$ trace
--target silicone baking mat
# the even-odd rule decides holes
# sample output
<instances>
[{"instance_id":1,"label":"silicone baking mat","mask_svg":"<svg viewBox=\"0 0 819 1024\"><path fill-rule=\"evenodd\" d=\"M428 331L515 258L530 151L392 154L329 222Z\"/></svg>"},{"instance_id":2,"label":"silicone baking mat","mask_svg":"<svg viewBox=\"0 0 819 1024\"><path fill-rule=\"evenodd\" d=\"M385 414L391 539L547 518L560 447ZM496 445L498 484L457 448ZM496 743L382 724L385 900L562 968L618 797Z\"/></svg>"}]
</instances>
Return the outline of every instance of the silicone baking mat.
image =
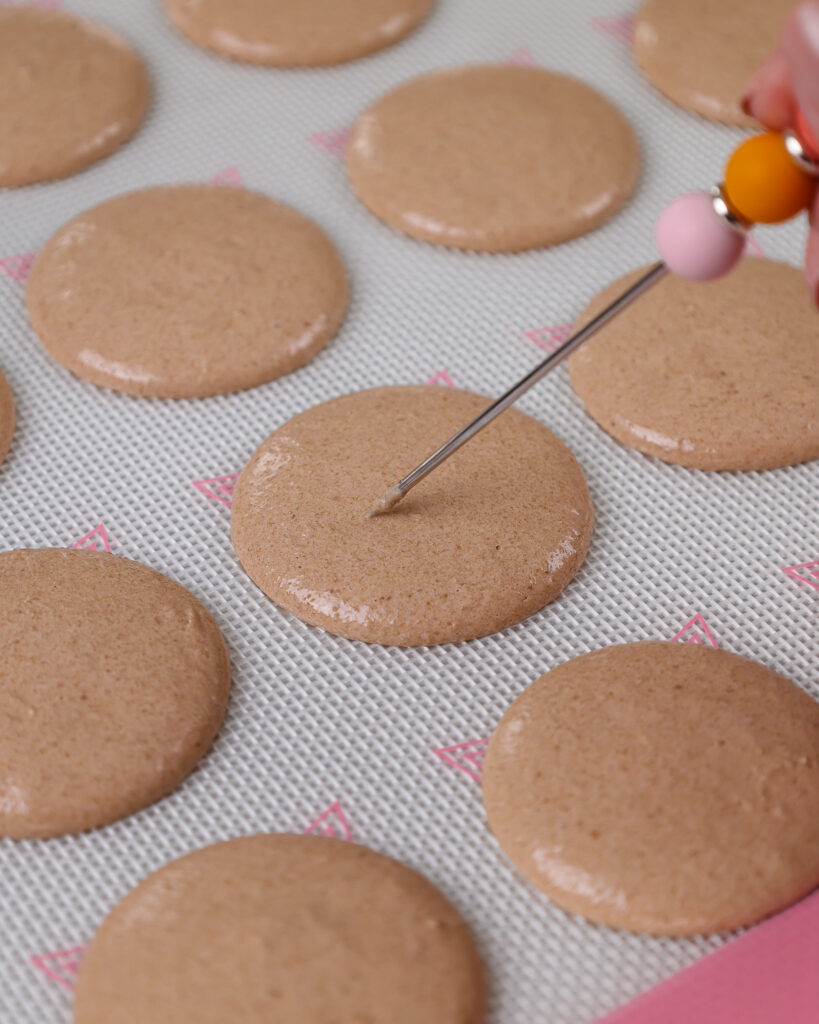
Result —
<instances>
[{"instance_id":1,"label":"silicone baking mat","mask_svg":"<svg viewBox=\"0 0 819 1024\"><path fill-rule=\"evenodd\" d=\"M769 664L812 692L819 559L816 465L755 474L708 474L664 465L619 446L586 417L561 368L525 398L522 407L546 423L573 449L587 474L598 518L586 566L560 599L522 625L483 640L417 651L364 646L311 629L268 603L240 570L229 541L230 495L235 476L260 440L294 413L340 393L381 384L428 382L497 394L557 343L588 298L615 276L653 258L652 225L664 202L682 191L711 184L740 133L679 112L650 88L629 59L629 11L608 0L442 0L423 29L393 49L339 68L288 72L239 66L199 51L172 31L157 0L68 0L64 6L107 22L133 41L149 63L155 97L146 123L135 139L112 157L69 180L0 194L0 363L16 395L19 419L13 450L0 475L0 547L94 545L154 566L189 587L215 613L233 656L234 688L228 719L213 751L180 790L146 811L93 833L44 842L0 842L0 1023L67 1024L80 952L107 911L144 875L193 848L246 832L309 829L360 841L420 869L453 899L475 930L490 970L492 1024L588 1024L722 944L726 936L680 941L615 933L564 913L517 878L486 830L479 784L484 740L510 701L535 677L567 659L602 645L652 638L712 643ZM114 394L76 380L49 359L27 325L22 296L31 256L66 219L109 196L156 183L212 180L262 190L313 216L335 238L351 275L354 299L342 333L312 364L288 377L242 394L194 401L153 401ZM577 74L613 99L637 127L643 151L644 177L634 201L605 228L551 250L511 256L478 256L409 241L378 222L351 196L340 156L346 127L370 101L395 84L426 70L473 61L532 63ZM798 262L805 226L794 225L755 236L765 255Z\"/></svg>"}]
</instances>

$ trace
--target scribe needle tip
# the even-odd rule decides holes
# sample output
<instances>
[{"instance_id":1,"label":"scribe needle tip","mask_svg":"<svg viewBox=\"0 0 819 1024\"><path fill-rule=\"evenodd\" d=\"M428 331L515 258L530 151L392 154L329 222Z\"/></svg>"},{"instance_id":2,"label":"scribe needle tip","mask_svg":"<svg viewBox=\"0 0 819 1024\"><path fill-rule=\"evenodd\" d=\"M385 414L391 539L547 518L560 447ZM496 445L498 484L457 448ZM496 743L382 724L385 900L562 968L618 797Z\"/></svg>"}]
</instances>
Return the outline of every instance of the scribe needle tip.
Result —
<instances>
[{"instance_id":1,"label":"scribe needle tip","mask_svg":"<svg viewBox=\"0 0 819 1024\"><path fill-rule=\"evenodd\" d=\"M389 512L397 505L404 495L404 492L396 485L387 490L382 497L372 509L368 513L368 518L374 518Z\"/></svg>"}]
</instances>

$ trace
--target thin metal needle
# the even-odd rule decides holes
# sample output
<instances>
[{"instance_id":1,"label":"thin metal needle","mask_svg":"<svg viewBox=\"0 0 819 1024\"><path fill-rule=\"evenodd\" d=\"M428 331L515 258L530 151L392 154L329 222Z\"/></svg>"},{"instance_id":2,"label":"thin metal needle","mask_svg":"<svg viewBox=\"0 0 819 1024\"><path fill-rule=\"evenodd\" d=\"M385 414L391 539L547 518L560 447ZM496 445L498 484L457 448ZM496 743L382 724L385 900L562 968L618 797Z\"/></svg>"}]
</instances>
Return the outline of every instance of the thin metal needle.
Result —
<instances>
[{"instance_id":1,"label":"thin metal needle","mask_svg":"<svg viewBox=\"0 0 819 1024\"><path fill-rule=\"evenodd\" d=\"M667 274L668 270L663 262L659 262L587 324L579 330L511 388L447 441L410 473L387 491L376 507L369 512L370 517L390 512L406 494L418 483L525 393L605 325Z\"/></svg>"}]
</instances>

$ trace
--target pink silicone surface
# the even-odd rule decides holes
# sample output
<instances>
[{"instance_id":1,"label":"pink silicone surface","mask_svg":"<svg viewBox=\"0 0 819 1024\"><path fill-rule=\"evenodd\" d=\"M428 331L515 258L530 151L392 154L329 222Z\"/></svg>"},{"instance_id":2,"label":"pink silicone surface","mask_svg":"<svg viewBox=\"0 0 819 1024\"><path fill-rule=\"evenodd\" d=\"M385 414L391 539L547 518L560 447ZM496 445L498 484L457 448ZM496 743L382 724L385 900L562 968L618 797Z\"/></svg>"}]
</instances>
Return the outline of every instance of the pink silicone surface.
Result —
<instances>
[{"instance_id":1,"label":"pink silicone surface","mask_svg":"<svg viewBox=\"0 0 819 1024\"><path fill-rule=\"evenodd\" d=\"M753 929L601 1020L597 1024L817 1024L819 1020L819 891L799 903Z\"/></svg>"}]
</instances>

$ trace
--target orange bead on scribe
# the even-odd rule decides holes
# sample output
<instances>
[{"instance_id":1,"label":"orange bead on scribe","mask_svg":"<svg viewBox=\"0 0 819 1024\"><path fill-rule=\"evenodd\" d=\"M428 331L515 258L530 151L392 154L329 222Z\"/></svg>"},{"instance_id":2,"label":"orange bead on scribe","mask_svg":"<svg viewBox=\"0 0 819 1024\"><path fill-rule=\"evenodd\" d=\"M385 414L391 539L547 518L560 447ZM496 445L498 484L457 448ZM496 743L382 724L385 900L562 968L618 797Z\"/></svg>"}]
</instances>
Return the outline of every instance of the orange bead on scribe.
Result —
<instances>
[{"instance_id":1,"label":"orange bead on scribe","mask_svg":"<svg viewBox=\"0 0 819 1024\"><path fill-rule=\"evenodd\" d=\"M724 189L728 204L742 220L752 223L781 223L795 216L810 204L817 181L799 168L787 151L782 134L777 132L767 132L748 139L735 150L726 165Z\"/></svg>"}]
</instances>

